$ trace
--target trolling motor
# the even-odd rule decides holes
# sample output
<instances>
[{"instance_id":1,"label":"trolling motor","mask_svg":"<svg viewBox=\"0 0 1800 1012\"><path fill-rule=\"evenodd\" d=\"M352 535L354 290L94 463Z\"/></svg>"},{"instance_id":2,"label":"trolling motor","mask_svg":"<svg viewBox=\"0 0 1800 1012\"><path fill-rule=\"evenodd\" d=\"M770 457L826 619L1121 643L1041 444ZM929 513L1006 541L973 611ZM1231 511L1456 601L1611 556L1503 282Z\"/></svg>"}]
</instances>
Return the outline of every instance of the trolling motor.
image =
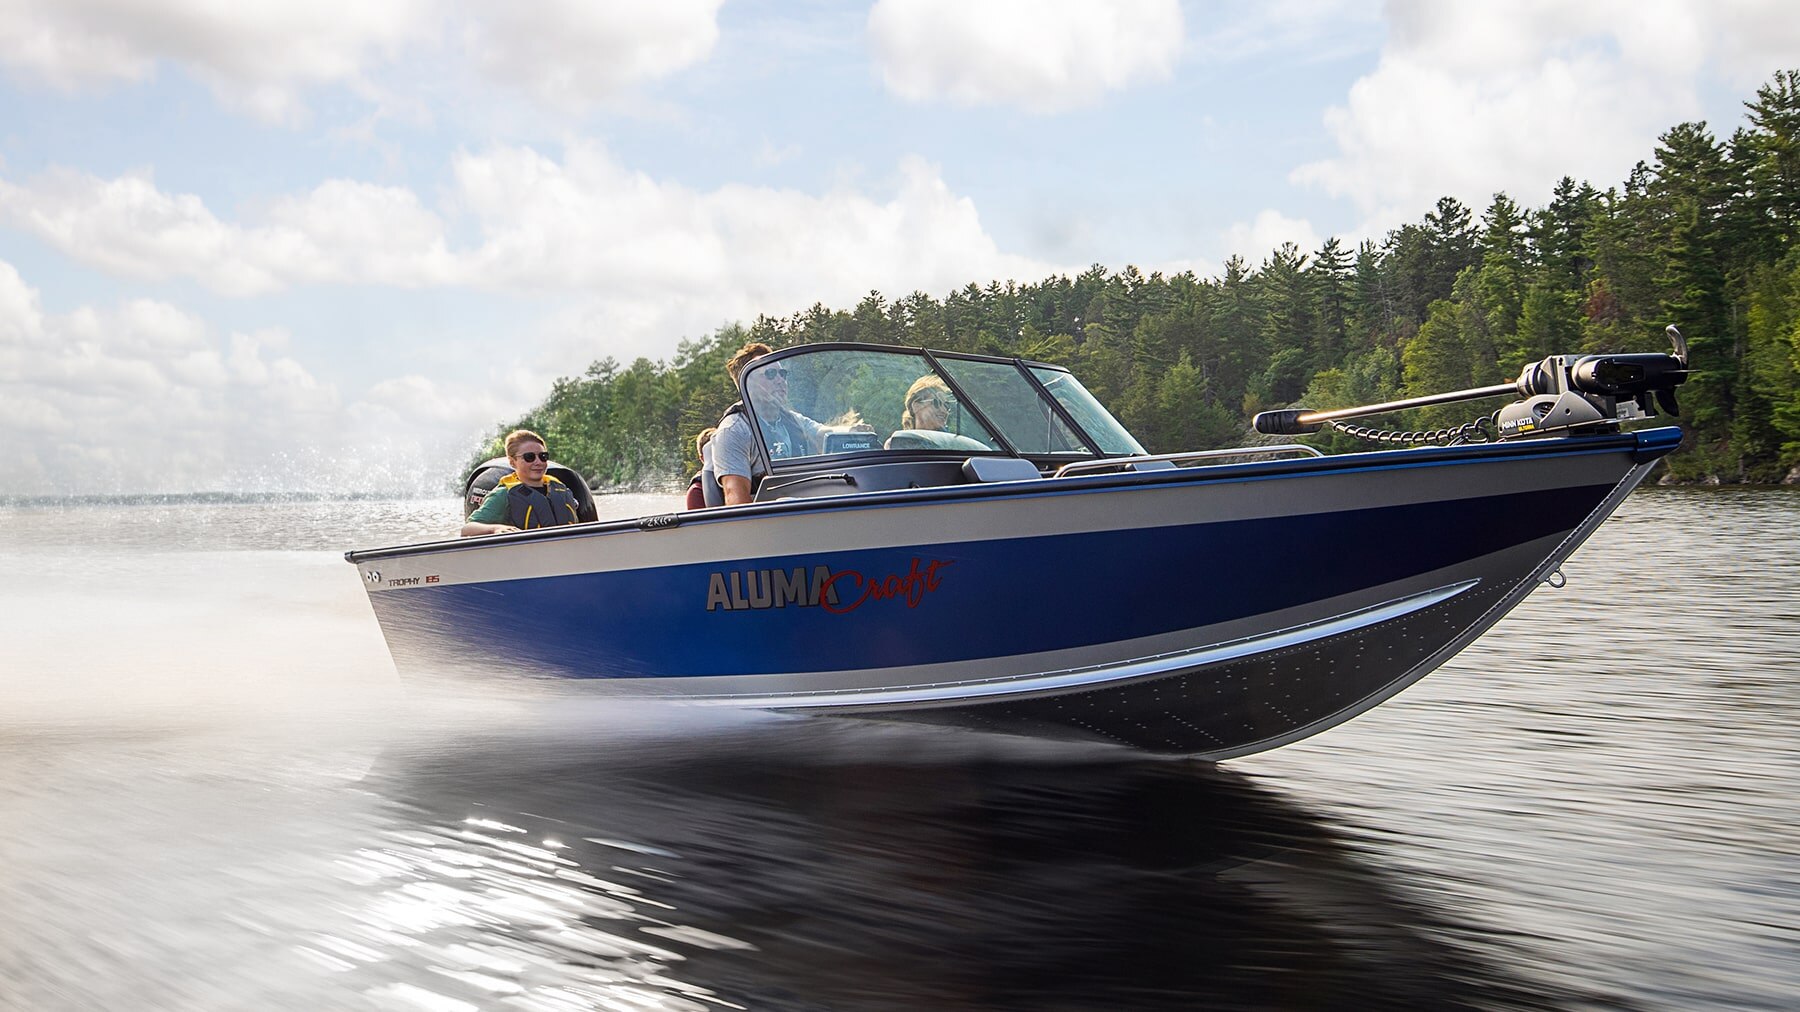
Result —
<instances>
[{"instance_id":1,"label":"trolling motor","mask_svg":"<svg viewBox=\"0 0 1800 1012\"><path fill-rule=\"evenodd\" d=\"M1495 413L1499 440L1569 433L1576 430L1617 431L1621 421L1656 416L1658 408L1670 415L1679 415L1674 389L1689 378L1687 341L1673 324L1665 328L1674 348L1674 354L1647 353L1549 357L1525 367L1515 382L1358 407L1319 412L1301 408L1262 412L1254 417L1257 432L1284 435L1308 434L1343 420L1432 405L1508 395L1522 397ZM1404 441L1425 442L1472 428L1466 425L1460 429L1412 435L1431 437Z\"/></svg>"}]
</instances>

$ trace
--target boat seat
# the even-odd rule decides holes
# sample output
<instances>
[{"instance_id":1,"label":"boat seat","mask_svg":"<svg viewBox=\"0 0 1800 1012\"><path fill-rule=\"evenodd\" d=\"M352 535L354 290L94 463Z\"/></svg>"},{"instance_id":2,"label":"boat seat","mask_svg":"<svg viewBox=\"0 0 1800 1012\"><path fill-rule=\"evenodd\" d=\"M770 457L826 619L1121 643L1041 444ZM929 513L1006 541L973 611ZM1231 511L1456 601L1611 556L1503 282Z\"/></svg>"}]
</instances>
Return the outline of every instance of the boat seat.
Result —
<instances>
[{"instance_id":1,"label":"boat seat","mask_svg":"<svg viewBox=\"0 0 1800 1012\"><path fill-rule=\"evenodd\" d=\"M991 451L993 447L982 441L956 433L934 430L901 429L892 433L884 443L884 448L892 450L911 449L932 449L968 452L973 451Z\"/></svg>"},{"instance_id":2,"label":"boat seat","mask_svg":"<svg viewBox=\"0 0 1800 1012\"><path fill-rule=\"evenodd\" d=\"M963 462L961 470L965 478L971 482L991 482L1031 480L1043 477L1036 466L1027 460L1011 457L970 457Z\"/></svg>"},{"instance_id":3,"label":"boat seat","mask_svg":"<svg viewBox=\"0 0 1800 1012\"><path fill-rule=\"evenodd\" d=\"M1130 467L1132 471L1148 471L1176 469L1177 465L1173 461L1165 460L1142 460L1131 462Z\"/></svg>"}]
</instances>

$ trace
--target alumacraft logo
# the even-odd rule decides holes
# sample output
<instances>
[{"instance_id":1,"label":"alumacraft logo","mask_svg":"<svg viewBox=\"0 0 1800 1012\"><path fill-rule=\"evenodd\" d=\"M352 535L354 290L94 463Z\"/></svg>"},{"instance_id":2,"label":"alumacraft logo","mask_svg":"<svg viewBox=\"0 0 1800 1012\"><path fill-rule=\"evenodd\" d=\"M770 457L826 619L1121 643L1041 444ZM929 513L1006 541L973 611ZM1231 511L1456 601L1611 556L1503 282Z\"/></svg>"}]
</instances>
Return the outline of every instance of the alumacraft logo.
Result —
<instances>
[{"instance_id":1,"label":"alumacraft logo","mask_svg":"<svg viewBox=\"0 0 1800 1012\"><path fill-rule=\"evenodd\" d=\"M950 564L950 560L925 561L914 557L907 572L872 577L855 570L832 571L826 566L785 570L754 570L710 573L706 610L739 610L818 606L831 613L849 613L869 601L900 600L910 608L917 607L925 595L940 588L941 570Z\"/></svg>"}]
</instances>

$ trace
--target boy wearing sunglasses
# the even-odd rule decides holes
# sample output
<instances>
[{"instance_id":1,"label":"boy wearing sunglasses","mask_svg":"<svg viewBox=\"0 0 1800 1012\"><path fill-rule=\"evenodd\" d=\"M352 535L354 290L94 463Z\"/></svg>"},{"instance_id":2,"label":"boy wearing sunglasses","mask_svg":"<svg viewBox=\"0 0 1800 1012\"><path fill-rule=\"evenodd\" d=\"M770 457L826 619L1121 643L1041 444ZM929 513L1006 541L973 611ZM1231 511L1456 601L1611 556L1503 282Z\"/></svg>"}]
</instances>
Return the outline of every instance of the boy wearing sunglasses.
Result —
<instances>
[{"instance_id":1,"label":"boy wearing sunglasses","mask_svg":"<svg viewBox=\"0 0 1800 1012\"><path fill-rule=\"evenodd\" d=\"M549 458L543 438L534 432L521 429L509 433L505 439L505 453L514 470L512 474L504 476L469 517L461 531L462 537L498 534L579 522L576 498L566 484L547 473Z\"/></svg>"}]
</instances>

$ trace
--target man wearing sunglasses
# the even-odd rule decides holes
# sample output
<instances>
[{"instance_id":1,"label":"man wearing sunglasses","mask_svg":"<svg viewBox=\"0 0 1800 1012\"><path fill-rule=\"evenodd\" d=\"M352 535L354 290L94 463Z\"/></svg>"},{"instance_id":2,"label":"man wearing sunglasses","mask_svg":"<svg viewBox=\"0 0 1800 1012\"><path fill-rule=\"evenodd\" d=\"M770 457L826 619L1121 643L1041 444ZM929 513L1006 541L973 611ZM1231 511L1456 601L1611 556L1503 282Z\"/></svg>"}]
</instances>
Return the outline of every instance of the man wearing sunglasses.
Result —
<instances>
[{"instance_id":1,"label":"man wearing sunglasses","mask_svg":"<svg viewBox=\"0 0 1800 1012\"><path fill-rule=\"evenodd\" d=\"M760 443L742 404L733 404L719 424L713 438L713 462L725 506L751 502L756 481L768 473L769 465L761 445L766 442L769 455L777 459L819 453L827 427L793 409L788 402L787 366L778 363L753 369L755 361L773 351L767 344L748 342L726 365L734 385L748 371L743 384L763 430Z\"/></svg>"},{"instance_id":2,"label":"man wearing sunglasses","mask_svg":"<svg viewBox=\"0 0 1800 1012\"><path fill-rule=\"evenodd\" d=\"M576 497L566 484L547 473L549 458L543 438L533 431L520 429L509 433L505 439L505 453L514 470L512 474L504 476L469 517L461 531L462 537L499 534L579 522Z\"/></svg>"}]
</instances>

